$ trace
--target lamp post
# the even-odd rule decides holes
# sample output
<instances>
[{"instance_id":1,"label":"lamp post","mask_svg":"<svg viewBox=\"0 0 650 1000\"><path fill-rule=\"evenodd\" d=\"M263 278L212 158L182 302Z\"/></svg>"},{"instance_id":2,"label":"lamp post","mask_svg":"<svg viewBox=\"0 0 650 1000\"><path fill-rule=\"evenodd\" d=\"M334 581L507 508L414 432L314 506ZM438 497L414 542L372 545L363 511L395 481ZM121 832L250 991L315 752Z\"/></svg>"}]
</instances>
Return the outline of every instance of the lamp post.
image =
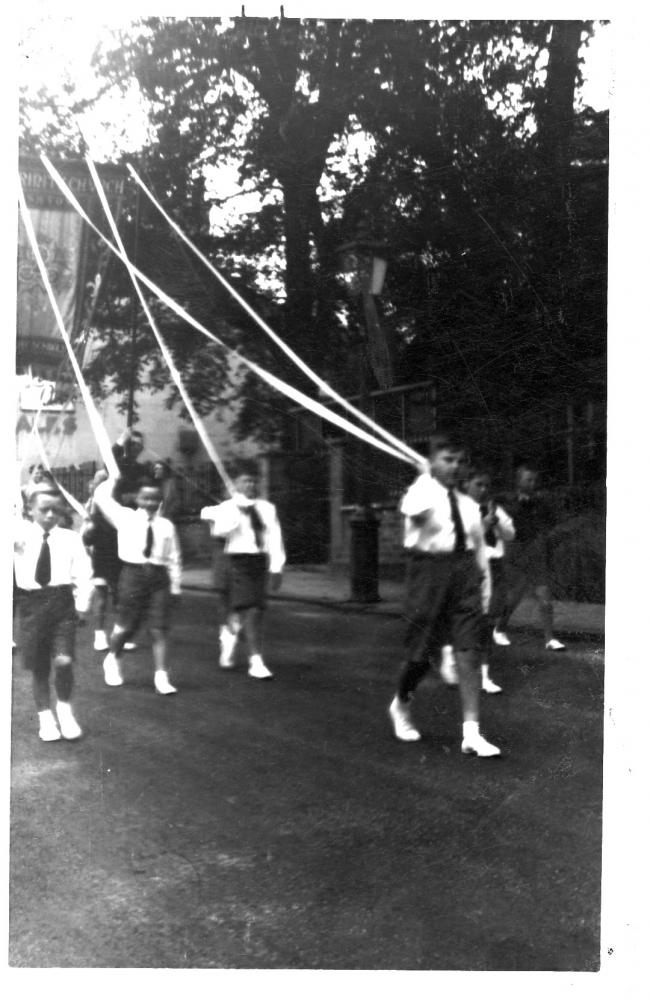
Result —
<instances>
[{"instance_id":1,"label":"lamp post","mask_svg":"<svg viewBox=\"0 0 650 1000\"><path fill-rule=\"evenodd\" d=\"M344 275L357 320L358 338L358 361L360 409L364 412L368 410L367 354L369 332L366 318L370 313L368 307L370 303L374 314L374 301L372 297L381 293L387 266L385 257L386 245L367 239L359 238L339 247ZM378 589L378 537L379 521L370 501L366 481L361 468L360 453L355 458L355 506L350 518L350 582L351 600L363 603L374 603L380 600Z\"/></svg>"}]
</instances>

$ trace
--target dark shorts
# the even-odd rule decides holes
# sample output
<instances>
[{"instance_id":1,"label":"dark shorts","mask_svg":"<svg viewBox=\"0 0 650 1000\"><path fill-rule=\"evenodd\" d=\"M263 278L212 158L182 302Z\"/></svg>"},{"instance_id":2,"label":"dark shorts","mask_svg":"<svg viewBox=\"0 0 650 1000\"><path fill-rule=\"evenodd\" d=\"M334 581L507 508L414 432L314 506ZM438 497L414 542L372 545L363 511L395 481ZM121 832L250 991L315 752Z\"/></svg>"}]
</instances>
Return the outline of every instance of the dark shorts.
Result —
<instances>
[{"instance_id":1,"label":"dark shorts","mask_svg":"<svg viewBox=\"0 0 650 1000\"><path fill-rule=\"evenodd\" d=\"M172 604L168 571L165 567L148 564L144 565L124 563L121 570L118 587L118 608L116 616L116 625L129 633L134 633L146 617L149 627L162 631L169 630L171 623L171 612Z\"/></svg>"},{"instance_id":2,"label":"dark shorts","mask_svg":"<svg viewBox=\"0 0 650 1000\"><path fill-rule=\"evenodd\" d=\"M479 650L482 645L481 575L473 553L430 555L413 551L408 557L404 613L407 623L405 642L409 661L422 661L443 644L449 643L457 650Z\"/></svg>"},{"instance_id":3,"label":"dark shorts","mask_svg":"<svg viewBox=\"0 0 650 1000\"><path fill-rule=\"evenodd\" d=\"M52 658L60 655L74 659L77 619L72 589L70 586L44 587L38 591L16 590L16 606L18 625L18 647L21 653L23 666L26 670L45 672L49 671Z\"/></svg>"},{"instance_id":4,"label":"dark shorts","mask_svg":"<svg viewBox=\"0 0 650 1000\"><path fill-rule=\"evenodd\" d=\"M268 572L268 558L265 553L247 554L221 554L214 560L214 587L222 596L229 610L235 611L253 607L265 608Z\"/></svg>"}]
</instances>

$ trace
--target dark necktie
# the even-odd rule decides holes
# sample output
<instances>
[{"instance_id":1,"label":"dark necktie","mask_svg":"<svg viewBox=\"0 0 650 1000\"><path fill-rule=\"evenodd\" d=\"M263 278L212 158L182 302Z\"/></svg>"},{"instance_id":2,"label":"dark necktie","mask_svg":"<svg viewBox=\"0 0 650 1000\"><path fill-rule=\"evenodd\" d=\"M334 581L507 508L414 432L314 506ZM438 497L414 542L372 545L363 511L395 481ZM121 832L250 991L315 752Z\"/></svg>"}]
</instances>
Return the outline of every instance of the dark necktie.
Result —
<instances>
[{"instance_id":1,"label":"dark necktie","mask_svg":"<svg viewBox=\"0 0 650 1000\"><path fill-rule=\"evenodd\" d=\"M263 550L264 540L264 523L255 505L253 504L242 509L249 518L255 535L255 539L258 550Z\"/></svg>"},{"instance_id":2,"label":"dark necktie","mask_svg":"<svg viewBox=\"0 0 650 1000\"><path fill-rule=\"evenodd\" d=\"M50 583L51 577L51 555L48 540L49 532L45 531L43 537L42 546L37 560L35 572L35 579L38 584L43 587Z\"/></svg>"},{"instance_id":3,"label":"dark necktie","mask_svg":"<svg viewBox=\"0 0 650 1000\"><path fill-rule=\"evenodd\" d=\"M495 547L497 540L495 532L493 527L490 527L484 530L484 537L486 545L490 547ZM489 508L487 504L480 504L480 511L482 519L486 517L489 512Z\"/></svg>"},{"instance_id":4,"label":"dark necktie","mask_svg":"<svg viewBox=\"0 0 650 1000\"><path fill-rule=\"evenodd\" d=\"M455 539L454 552L466 552L466 539L465 532L459 509L456 495L454 490L449 490L448 493L450 503L452 520L455 532Z\"/></svg>"},{"instance_id":5,"label":"dark necktie","mask_svg":"<svg viewBox=\"0 0 650 1000\"><path fill-rule=\"evenodd\" d=\"M153 546L153 529L150 519L147 526L146 541L145 546L143 552L144 557L147 559L150 557Z\"/></svg>"}]
</instances>

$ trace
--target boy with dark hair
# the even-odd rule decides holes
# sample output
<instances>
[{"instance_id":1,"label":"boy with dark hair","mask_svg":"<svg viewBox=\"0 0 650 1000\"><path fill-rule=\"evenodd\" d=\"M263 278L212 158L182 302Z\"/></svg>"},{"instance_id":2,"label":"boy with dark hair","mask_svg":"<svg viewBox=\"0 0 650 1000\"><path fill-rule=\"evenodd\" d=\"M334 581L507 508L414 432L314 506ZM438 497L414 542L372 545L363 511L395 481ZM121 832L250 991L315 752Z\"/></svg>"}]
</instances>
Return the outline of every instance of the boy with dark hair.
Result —
<instances>
[{"instance_id":1,"label":"boy with dark hair","mask_svg":"<svg viewBox=\"0 0 650 1000\"><path fill-rule=\"evenodd\" d=\"M137 461L144 448L143 434L139 431L127 426L111 449L120 473L119 478L114 481L115 499L124 506L136 509L137 505L135 499L141 479L150 475L150 469L148 464Z\"/></svg>"},{"instance_id":2,"label":"boy with dark hair","mask_svg":"<svg viewBox=\"0 0 650 1000\"><path fill-rule=\"evenodd\" d=\"M274 591L280 587L285 555L281 529L275 505L258 497L258 471L255 462L242 460L235 465L232 475L236 492L232 498L217 505L203 508L200 517L211 522L211 536L225 539L223 553L219 553L215 566L215 586L219 599L222 621L220 666L225 669L233 668L236 646L241 633L246 636L249 649L248 676L258 679L270 679L272 675L262 658L262 628L268 581Z\"/></svg>"},{"instance_id":3,"label":"boy with dark hair","mask_svg":"<svg viewBox=\"0 0 650 1000\"><path fill-rule=\"evenodd\" d=\"M47 742L64 739L75 740L83 734L73 714L70 702L72 692L77 616L87 613L91 594L91 564L80 537L75 531L60 527L63 497L46 482L33 485L28 496L32 521L17 518L14 554L17 610L24 667L32 673L34 697L39 718L39 738ZM56 719L51 709L50 678L52 666L54 670L54 687L56 695Z\"/></svg>"},{"instance_id":4,"label":"boy with dark hair","mask_svg":"<svg viewBox=\"0 0 650 1000\"><path fill-rule=\"evenodd\" d=\"M512 541L515 535L512 521L503 508L490 497L491 479L488 469L479 465L466 469L463 487L465 494L477 503L480 513L491 584L491 597L488 615L481 620L481 686L483 691L489 694L498 694L502 689L489 677L489 656L492 643L492 634L495 623L503 612L506 602L506 589L503 562L506 542ZM446 645L441 652L441 675L447 684L457 684L453 647Z\"/></svg>"},{"instance_id":5,"label":"boy with dark hair","mask_svg":"<svg viewBox=\"0 0 650 1000\"><path fill-rule=\"evenodd\" d=\"M495 643L508 646L511 642L505 632L509 619L526 593L532 592L537 600L544 635L545 649L552 651L562 651L566 646L553 636L553 607L551 597L549 563L549 535L555 525L554 513L548 501L539 490L539 475L537 470L530 462L523 462L516 469L517 496L510 509L516 537L508 548L505 565L508 590L506 604L495 624L493 635Z\"/></svg>"},{"instance_id":6,"label":"boy with dark hair","mask_svg":"<svg viewBox=\"0 0 650 1000\"><path fill-rule=\"evenodd\" d=\"M117 616L109 642L109 651L103 663L105 681L110 686L122 685L121 658L126 642L133 636L144 619L148 616L154 662L154 688L161 695L173 694L177 689L170 684L167 667L167 634L170 626L173 597L181 594L181 559L179 543L174 525L158 513L161 500L160 489L152 480L144 478L140 481L135 496L136 510L123 506L113 496L115 481L110 479L98 486L94 495L97 506L117 530L118 551L122 566L119 579Z\"/></svg>"},{"instance_id":7,"label":"boy with dark hair","mask_svg":"<svg viewBox=\"0 0 650 1000\"><path fill-rule=\"evenodd\" d=\"M418 477L402 499L400 509L405 521L404 541L409 557L406 580L405 616L407 621L406 658L389 711L396 739L409 742L422 738L411 718L411 702L417 686L429 670L431 653L439 648L443 635L449 635L455 651L463 719L462 753L486 757L500 756L499 748L489 743L479 732L480 680L477 651L480 647L480 620L489 607L490 585L482 527L476 503L455 490L463 455L461 444L450 435L438 435L432 440L429 470Z\"/></svg>"}]
</instances>

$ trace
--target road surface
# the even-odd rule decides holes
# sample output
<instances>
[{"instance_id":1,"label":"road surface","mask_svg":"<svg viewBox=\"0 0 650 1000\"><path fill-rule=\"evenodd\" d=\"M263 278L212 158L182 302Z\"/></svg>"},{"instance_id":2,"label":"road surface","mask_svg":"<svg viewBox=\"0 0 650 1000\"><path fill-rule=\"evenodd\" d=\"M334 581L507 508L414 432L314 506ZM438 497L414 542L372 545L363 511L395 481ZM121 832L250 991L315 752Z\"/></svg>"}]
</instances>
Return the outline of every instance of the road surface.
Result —
<instances>
[{"instance_id":1,"label":"road surface","mask_svg":"<svg viewBox=\"0 0 650 1000\"><path fill-rule=\"evenodd\" d=\"M276 673L273 682L251 681L243 664L229 673L216 667L218 629L210 594L186 593L172 635L172 673L180 694L166 698L153 694L148 638L126 663L124 688L106 688L88 627L81 629L75 706L86 735L78 743L40 743L27 675L14 660L12 763L10 965L15 967L450 970L594 970L599 963L603 650L589 637L574 637L566 654L546 654L533 634L516 634L517 646L496 652L493 672L505 694L484 698L482 730L505 751L500 761L461 757L458 695L431 676L418 692L415 715L425 737L420 744L400 744L392 738L386 714L400 653L401 625L394 618L287 602L273 602L268 614L267 661Z\"/></svg>"}]
</instances>

